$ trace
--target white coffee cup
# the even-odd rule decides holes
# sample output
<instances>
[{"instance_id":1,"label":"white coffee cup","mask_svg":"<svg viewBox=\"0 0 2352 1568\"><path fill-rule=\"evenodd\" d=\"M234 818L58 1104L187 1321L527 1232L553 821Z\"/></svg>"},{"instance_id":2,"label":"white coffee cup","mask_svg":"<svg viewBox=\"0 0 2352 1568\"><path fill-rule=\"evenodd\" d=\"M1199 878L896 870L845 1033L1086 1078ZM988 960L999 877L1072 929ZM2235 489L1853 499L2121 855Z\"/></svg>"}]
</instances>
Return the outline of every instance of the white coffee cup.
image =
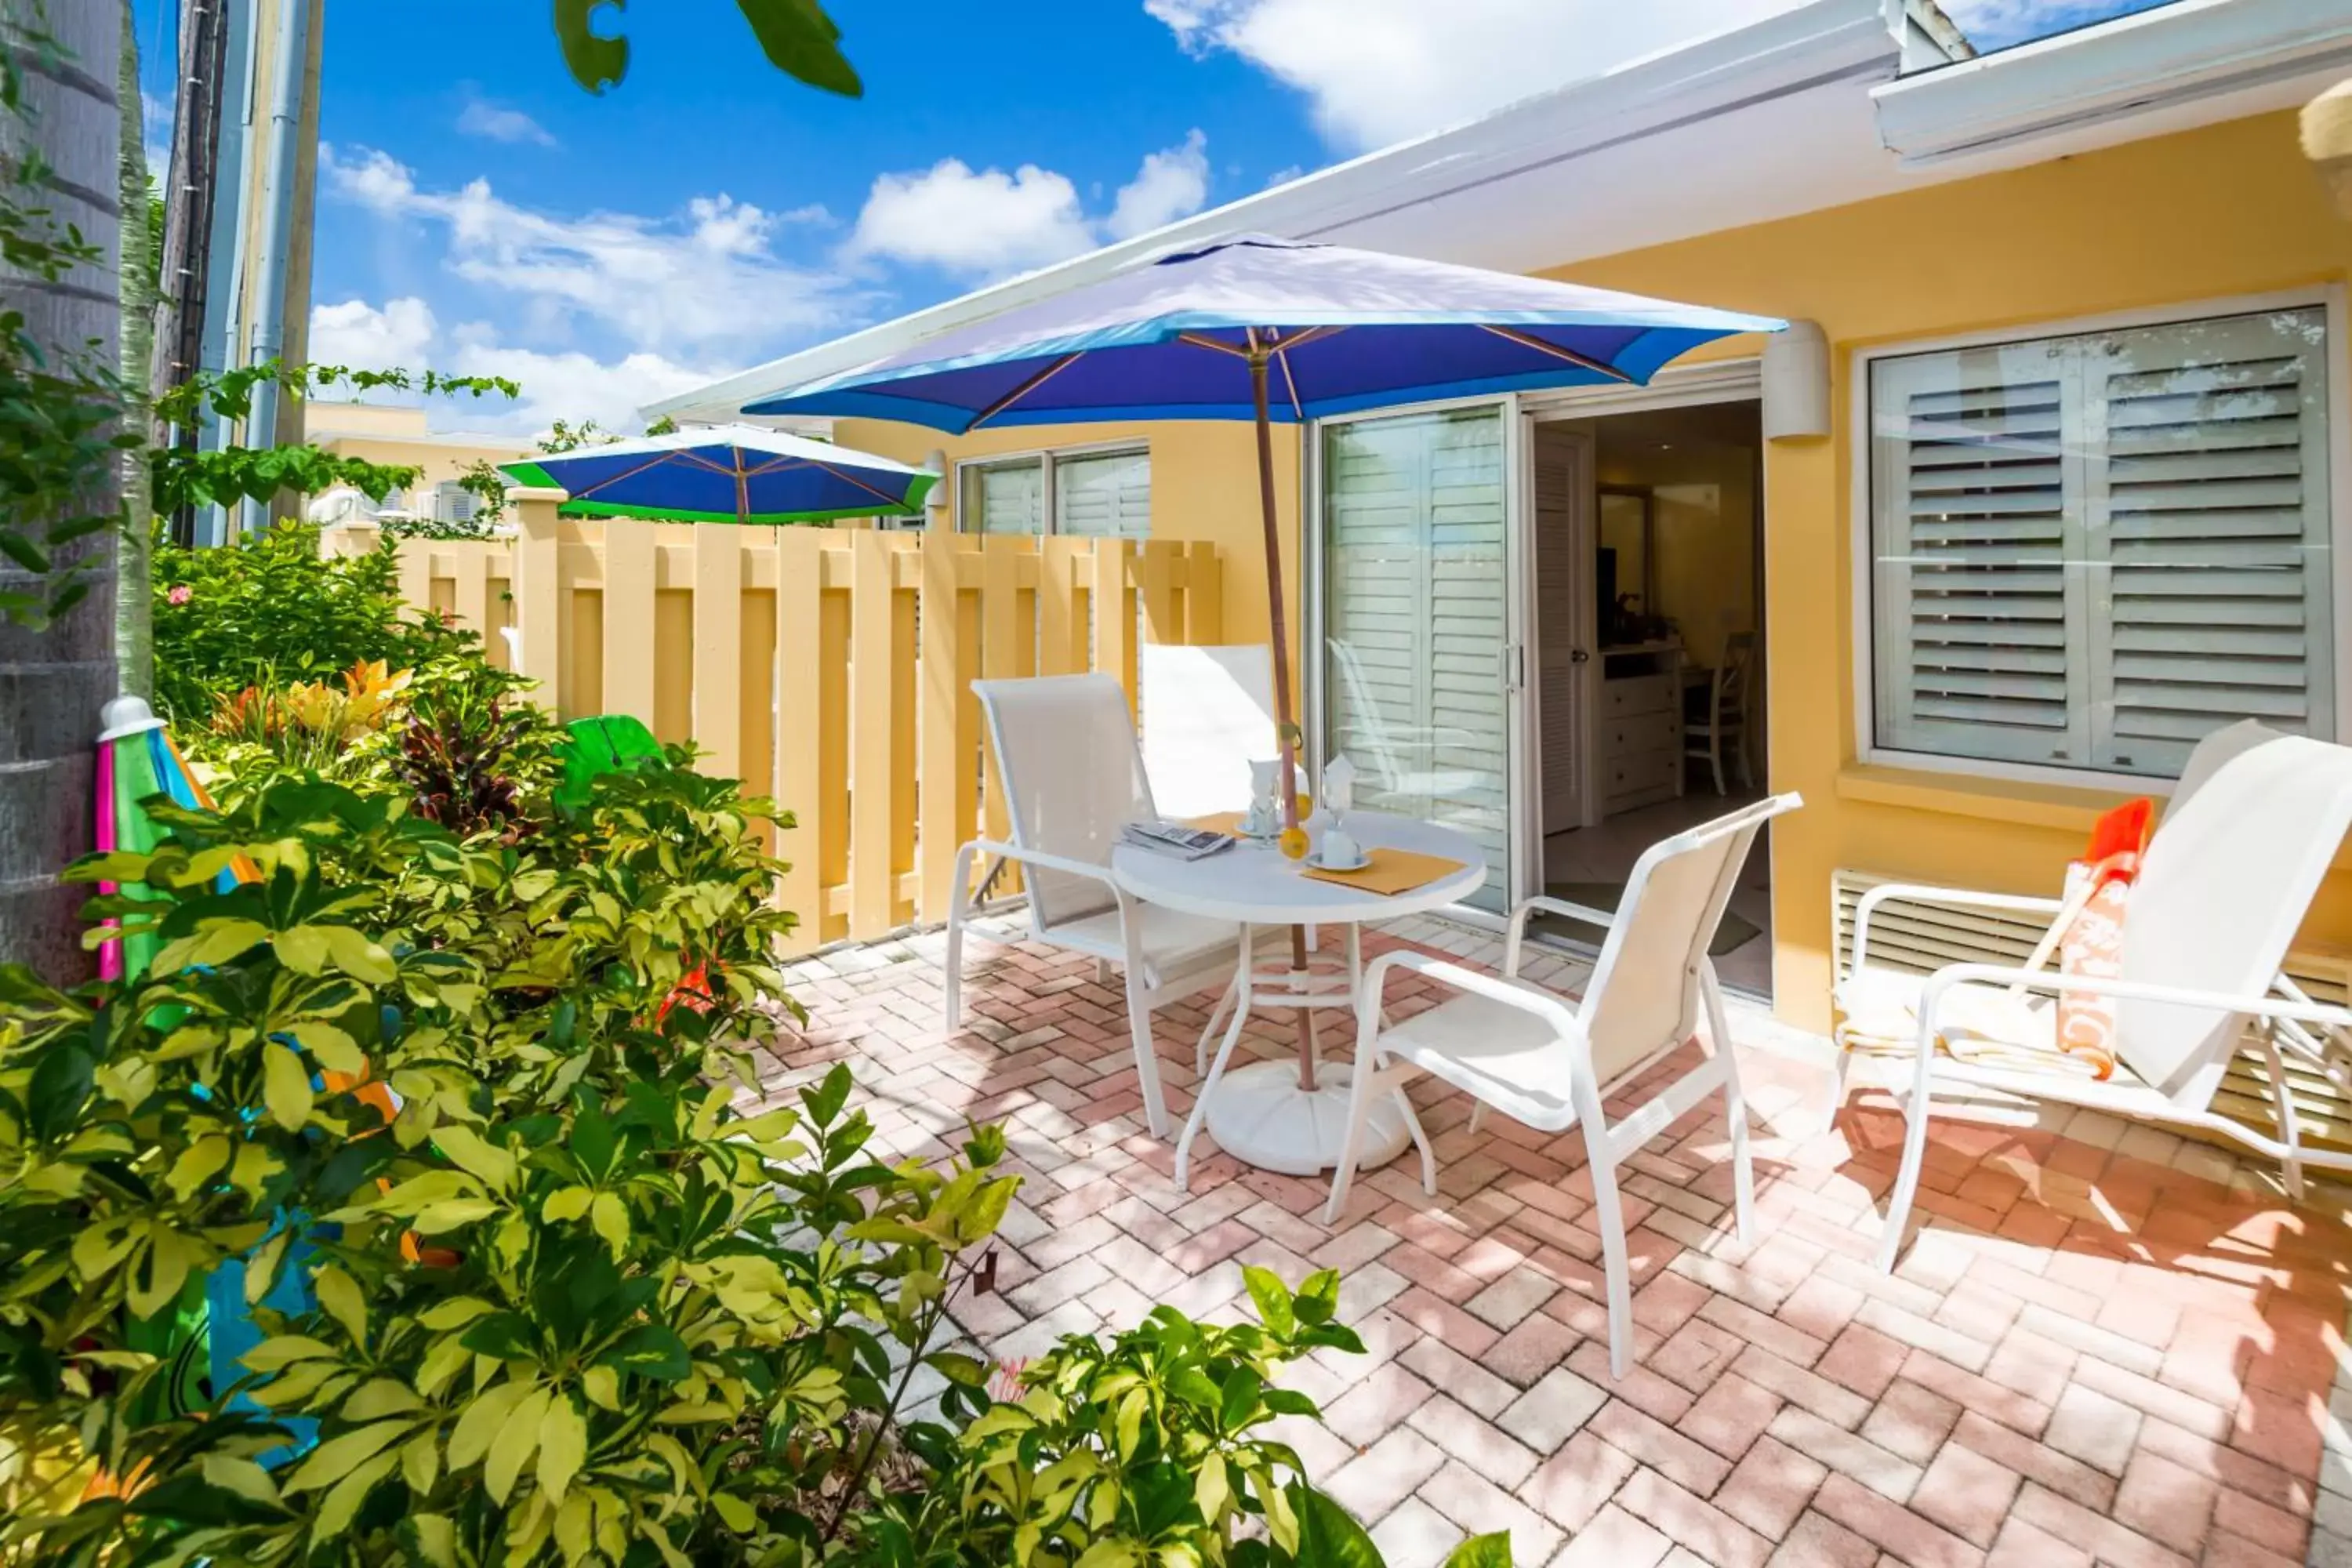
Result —
<instances>
[{"instance_id":1,"label":"white coffee cup","mask_svg":"<svg viewBox=\"0 0 2352 1568\"><path fill-rule=\"evenodd\" d=\"M1363 849L1354 839L1340 829L1333 828L1324 835L1321 845L1321 860L1327 868L1337 870L1354 869L1366 863L1367 857Z\"/></svg>"}]
</instances>

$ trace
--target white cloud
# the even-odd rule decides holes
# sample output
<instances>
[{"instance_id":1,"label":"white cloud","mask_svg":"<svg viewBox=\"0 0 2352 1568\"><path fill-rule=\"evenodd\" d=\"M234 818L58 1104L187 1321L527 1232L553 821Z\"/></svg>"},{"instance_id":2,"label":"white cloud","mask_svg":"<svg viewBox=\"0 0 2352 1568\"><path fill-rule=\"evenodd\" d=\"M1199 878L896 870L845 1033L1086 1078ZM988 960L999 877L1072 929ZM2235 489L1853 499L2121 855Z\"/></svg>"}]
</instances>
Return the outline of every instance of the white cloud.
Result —
<instances>
[{"instance_id":1,"label":"white cloud","mask_svg":"<svg viewBox=\"0 0 2352 1568\"><path fill-rule=\"evenodd\" d=\"M1037 267L1090 248L1095 242L1074 186L1066 175L1026 163L1011 174L995 168L976 172L960 159L949 158L920 173L883 174L875 179L848 247L853 256L877 256L972 274L1009 273Z\"/></svg>"},{"instance_id":2,"label":"white cloud","mask_svg":"<svg viewBox=\"0 0 2352 1568\"><path fill-rule=\"evenodd\" d=\"M470 327L459 331L445 367L457 374L503 376L521 384L522 397L509 404L493 398L458 405L447 421L469 428L544 434L558 418L572 424L591 418L605 430L633 436L644 426L637 409L649 403L695 389L741 367L730 364L689 367L656 353L638 352L610 362L579 352L551 353L508 345Z\"/></svg>"},{"instance_id":3,"label":"white cloud","mask_svg":"<svg viewBox=\"0 0 2352 1568\"><path fill-rule=\"evenodd\" d=\"M499 197L486 179L439 192L420 188L411 170L380 150L321 148L320 167L327 192L391 219L410 221L446 231L447 269L467 281L516 298L532 336L553 340L583 324L602 329L635 349L677 358L699 358L722 348L734 353L846 325L871 301L838 276L788 264L776 254L773 240L785 225L824 218L821 208L776 215L721 194L696 198L669 220L604 212L562 217L521 208Z\"/></svg>"},{"instance_id":4,"label":"white cloud","mask_svg":"<svg viewBox=\"0 0 2352 1568\"><path fill-rule=\"evenodd\" d=\"M445 332L425 300L402 296L377 306L358 299L312 309L309 355L312 363L363 369L404 368L415 372L428 367L448 374L503 377L520 384L519 399L456 397L433 408L435 426L530 436L545 433L558 418L572 423L592 418L607 430L630 434L641 427L636 410L646 404L698 387L740 367L730 362L683 363L653 352L634 352L608 361L581 351L546 351L512 344L490 323L471 322ZM373 401L414 402L413 396L380 392L369 395Z\"/></svg>"},{"instance_id":5,"label":"white cloud","mask_svg":"<svg viewBox=\"0 0 2352 1568\"><path fill-rule=\"evenodd\" d=\"M528 143L551 148L559 145L555 137L525 111L469 94L456 121L456 129L462 134L512 144Z\"/></svg>"},{"instance_id":6,"label":"white cloud","mask_svg":"<svg viewBox=\"0 0 2352 1568\"><path fill-rule=\"evenodd\" d=\"M1209 177L1205 134L1196 127L1182 144L1146 155L1135 179L1120 188L1104 227L1111 238L1123 239L1151 230L1199 211L1206 199Z\"/></svg>"},{"instance_id":7,"label":"white cloud","mask_svg":"<svg viewBox=\"0 0 2352 1568\"><path fill-rule=\"evenodd\" d=\"M423 370L436 341L437 327L433 311L423 300L412 296L393 299L379 309L359 299L312 307L307 355L311 363L369 370L397 369Z\"/></svg>"},{"instance_id":8,"label":"white cloud","mask_svg":"<svg viewBox=\"0 0 2352 1568\"><path fill-rule=\"evenodd\" d=\"M1073 181L1057 172L1025 163L1010 174L996 167L976 172L961 159L948 157L926 171L883 174L875 180L845 252L852 259L877 258L933 267L974 278L994 277L1041 267L1095 247L1108 238L1127 238L1198 211L1206 199L1209 178L1205 135L1196 128L1178 145L1147 154L1134 178L1118 191L1111 212L1097 218L1087 216Z\"/></svg>"},{"instance_id":9,"label":"white cloud","mask_svg":"<svg viewBox=\"0 0 2352 1568\"><path fill-rule=\"evenodd\" d=\"M1146 10L1169 26L1192 52L1232 51L1307 95L1325 136L1348 148L1373 148L1471 119L1523 97L1586 77L1667 47L1789 9L1793 0L1144 0Z\"/></svg>"}]
</instances>

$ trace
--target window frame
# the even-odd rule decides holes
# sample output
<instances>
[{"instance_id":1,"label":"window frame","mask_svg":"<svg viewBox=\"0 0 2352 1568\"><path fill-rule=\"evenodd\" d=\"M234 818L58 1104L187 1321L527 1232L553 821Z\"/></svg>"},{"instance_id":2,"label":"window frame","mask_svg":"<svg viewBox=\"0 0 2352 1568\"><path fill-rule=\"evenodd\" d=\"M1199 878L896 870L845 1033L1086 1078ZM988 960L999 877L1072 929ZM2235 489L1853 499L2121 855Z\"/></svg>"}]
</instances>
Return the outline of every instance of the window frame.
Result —
<instances>
[{"instance_id":1,"label":"window frame","mask_svg":"<svg viewBox=\"0 0 2352 1568\"><path fill-rule=\"evenodd\" d=\"M1049 447L1024 448L954 459L951 464L952 504L952 532L983 536L966 516L964 470L1012 466L1034 460L1041 465L1040 514L1042 529L1038 535L1010 535L1006 537L1083 537L1060 534L1055 470L1063 459L1135 455L1150 459L1153 449L1148 438L1114 440Z\"/></svg>"},{"instance_id":2,"label":"window frame","mask_svg":"<svg viewBox=\"0 0 2352 1568\"><path fill-rule=\"evenodd\" d=\"M2323 309L2328 340L2326 355L2328 508L2332 523L2330 583L2336 731L2339 741L2352 745L2352 374L2347 374L2347 295L2341 284L2203 299L2157 307L2021 322L2003 328L1875 342L1848 352L1848 508L1849 638L1853 707L1849 732L1854 763L1987 780L2168 796L2177 780L2154 775L1949 755L1880 745L1876 734L1876 660L1873 556L1875 521L1872 490L1872 371L1877 361L1958 350L2030 343L2102 332L2189 324L2214 319L2287 310Z\"/></svg>"}]
</instances>

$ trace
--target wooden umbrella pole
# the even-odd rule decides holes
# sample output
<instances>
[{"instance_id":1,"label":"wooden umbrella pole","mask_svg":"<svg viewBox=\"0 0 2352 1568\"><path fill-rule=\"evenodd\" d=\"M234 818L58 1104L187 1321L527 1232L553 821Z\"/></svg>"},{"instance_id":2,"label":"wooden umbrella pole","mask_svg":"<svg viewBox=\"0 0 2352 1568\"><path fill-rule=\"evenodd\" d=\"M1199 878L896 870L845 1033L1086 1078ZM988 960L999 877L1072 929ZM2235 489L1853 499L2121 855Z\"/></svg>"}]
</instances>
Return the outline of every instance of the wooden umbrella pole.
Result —
<instances>
[{"instance_id":1,"label":"wooden umbrella pole","mask_svg":"<svg viewBox=\"0 0 2352 1568\"><path fill-rule=\"evenodd\" d=\"M1286 830L1298 827L1297 774L1298 729L1294 712L1268 397L1269 351L1255 330L1250 332L1248 358L1255 409L1257 461L1271 626L1274 690L1281 774L1280 788L1282 818ZM1312 1008L1296 1007L1298 1036L1300 1089L1310 1094L1315 1091L1317 1050ZM1307 960L1304 928L1295 925L1289 929L1293 967L1303 986Z\"/></svg>"}]
</instances>

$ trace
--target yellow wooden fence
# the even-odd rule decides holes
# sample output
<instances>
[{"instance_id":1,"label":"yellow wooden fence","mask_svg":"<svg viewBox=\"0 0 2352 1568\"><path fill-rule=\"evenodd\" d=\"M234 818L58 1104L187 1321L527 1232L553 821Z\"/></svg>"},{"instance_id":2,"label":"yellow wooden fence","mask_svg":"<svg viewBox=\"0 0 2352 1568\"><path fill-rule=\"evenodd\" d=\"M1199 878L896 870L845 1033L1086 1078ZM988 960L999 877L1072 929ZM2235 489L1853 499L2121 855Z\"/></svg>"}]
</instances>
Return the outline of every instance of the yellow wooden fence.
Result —
<instances>
[{"instance_id":1,"label":"yellow wooden fence","mask_svg":"<svg viewBox=\"0 0 2352 1568\"><path fill-rule=\"evenodd\" d=\"M1136 694L1136 642L1213 643L1222 640L1221 573L1213 544L558 519L558 491L510 491L518 534L492 542L404 541L399 550L403 595L481 635L492 661L532 678L562 718L623 712L642 719L663 742L694 741L708 754L699 765L773 797L797 819L777 847L791 865L779 899L800 916L803 948L945 920L958 847L982 831L1001 837L1007 828L971 683L974 679L1107 670ZM342 554L374 549L373 528L330 529L325 548Z\"/></svg>"}]
</instances>

